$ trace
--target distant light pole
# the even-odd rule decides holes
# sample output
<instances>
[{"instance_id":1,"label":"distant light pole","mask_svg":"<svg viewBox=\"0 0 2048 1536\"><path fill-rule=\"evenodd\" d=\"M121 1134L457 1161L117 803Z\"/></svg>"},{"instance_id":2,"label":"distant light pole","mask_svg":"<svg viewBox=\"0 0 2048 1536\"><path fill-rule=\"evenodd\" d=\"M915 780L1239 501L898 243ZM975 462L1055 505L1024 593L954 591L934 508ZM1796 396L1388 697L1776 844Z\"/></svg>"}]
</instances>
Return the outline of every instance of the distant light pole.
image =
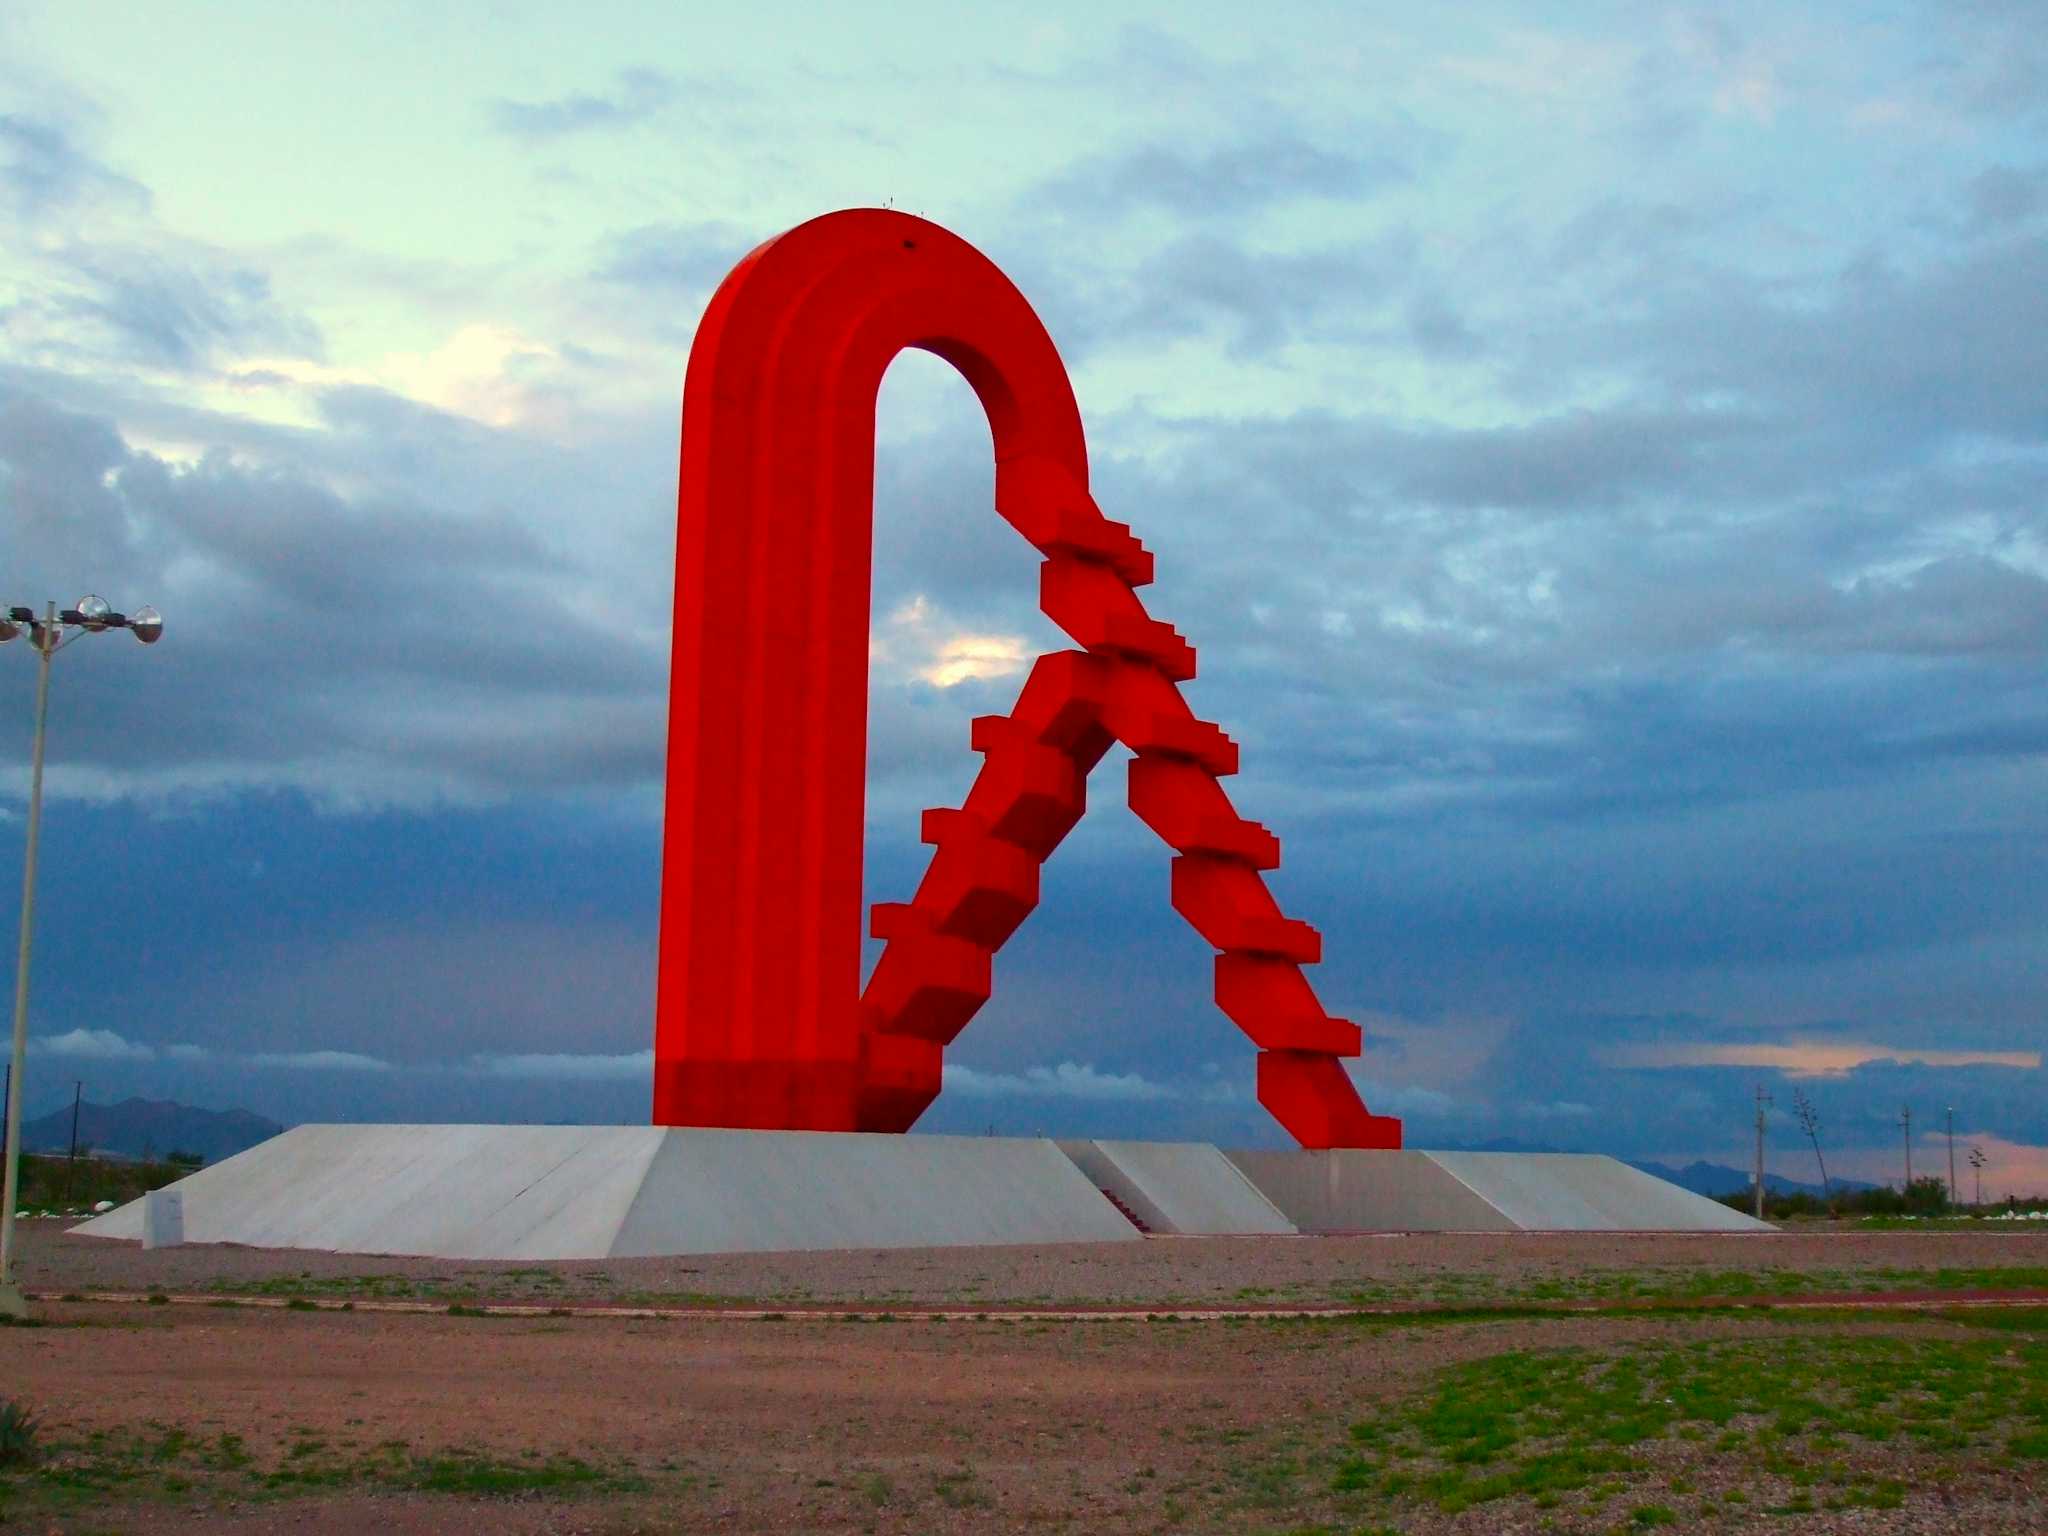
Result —
<instances>
[{"instance_id":1,"label":"distant light pole","mask_svg":"<svg viewBox=\"0 0 2048 1536\"><path fill-rule=\"evenodd\" d=\"M60 610L51 602L39 619L31 608L16 606L0 611L0 644L12 640L26 631L39 663L32 739L30 784L10 1066L5 1126L4 1179L0 1179L0 1315L23 1316L26 1301L12 1279L12 1253L19 1180L20 1120L23 1100L29 982L45 746L51 667L55 654L83 634L125 628L147 645L161 637L164 621L154 608L144 606L131 615L116 612L100 597L89 595L80 599L76 608Z\"/></svg>"},{"instance_id":2,"label":"distant light pole","mask_svg":"<svg viewBox=\"0 0 2048 1536\"><path fill-rule=\"evenodd\" d=\"M1975 1205L1980 1211L1982 1206L1982 1170L1988 1160L1981 1147L1973 1146L1969 1151L1967 1159L1974 1172L1975 1182Z\"/></svg>"},{"instance_id":3,"label":"distant light pole","mask_svg":"<svg viewBox=\"0 0 2048 1536\"><path fill-rule=\"evenodd\" d=\"M1912 1184L1911 1157L1911 1114L1910 1103L1903 1105L1901 1121L1904 1141L1904 1162L1905 1174L1904 1191L1909 1197Z\"/></svg>"},{"instance_id":4,"label":"distant light pole","mask_svg":"<svg viewBox=\"0 0 2048 1536\"><path fill-rule=\"evenodd\" d=\"M1956 1176L1955 1147L1953 1126L1954 1108L1950 1106L1946 1108L1948 1161L1949 1169L1949 1197L1952 1204L1959 1204Z\"/></svg>"}]
</instances>

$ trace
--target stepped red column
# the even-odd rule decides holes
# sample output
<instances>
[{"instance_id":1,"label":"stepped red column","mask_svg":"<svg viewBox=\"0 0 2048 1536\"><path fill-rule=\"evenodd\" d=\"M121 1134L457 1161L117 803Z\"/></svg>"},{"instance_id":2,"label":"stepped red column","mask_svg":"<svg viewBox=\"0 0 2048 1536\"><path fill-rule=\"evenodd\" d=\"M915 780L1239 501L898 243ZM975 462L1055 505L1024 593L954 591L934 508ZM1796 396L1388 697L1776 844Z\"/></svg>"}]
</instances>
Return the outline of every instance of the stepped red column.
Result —
<instances>
[{"instance_id":1,"label":"stepped red column","mask_svg":"<svg viewBox=\"0 0 2048 1536\"><path fill-rule=\"evenodd\" d=\"M1133 747L1132 806L1176 850L1172 902L1218 950L1218 1001L1260 1046L1259 1098L1306 1145L1399 1145L1399 1121L1367 1114L1337 1058L1359 1052L1357 1028L1325 1016L1299 967L1320 957L1315 931L1280 915L1257 872L1278 864L1278 841L1233 812L1216 776L1236 771L1236 746L1188 709L1176 684L1194 675L1194 651L1135 595L1151 578L1152 556L1089 498L1083 426L1062 361L1026 300L988 260L942 228L899 213L858 209L813 220L753 251L715 294L694 344L685 388L654 1084L655 1123L810 1129L905 1129L939 1092L941 1051L989 994L992 956L1037 902L1038 868L1085 808L1085 776L1114 739ZM889 941L864 997L858 980L875 400L886 365L905 346L936 352L968 378L991 421L999 511L1045 554L1040 604L1085 649L1040 659L1013 714L976 721L973 746L988 758L966 805L925 813L933 864L911 902L875 908L874 932Z\"/></svg>"}]
</instances>

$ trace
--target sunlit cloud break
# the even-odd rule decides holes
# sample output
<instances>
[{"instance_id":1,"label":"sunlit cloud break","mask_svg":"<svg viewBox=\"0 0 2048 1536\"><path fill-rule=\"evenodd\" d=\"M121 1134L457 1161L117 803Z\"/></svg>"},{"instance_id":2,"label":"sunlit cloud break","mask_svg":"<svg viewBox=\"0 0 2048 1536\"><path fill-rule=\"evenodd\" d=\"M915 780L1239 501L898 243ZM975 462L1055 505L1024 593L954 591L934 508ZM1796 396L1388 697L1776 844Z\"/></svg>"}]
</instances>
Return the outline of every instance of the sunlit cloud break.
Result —
<instances>
[{"instance_id":1,"label":"sunlit cloud break","mask_svg":"<svg viewBox=\"0 0 2048 1536\"><path fill-rule=\"evenodd\" d=\"M1103 1101L1211 1100L1235 1096L1234 1087L1211 1072L1214 1081L1185 1085L1158 1082L1136 1073L1109 1073L1069 1059L1054 1066L1034 1066L1015 1073L985 1071L950 1063L944 1069L944 1088L964 1097L988 1099L1023 1097ZM399 1069L394 1063L373 1056L333 1049L245 1054L218 1052L190 1044L153 1046L105 1029L76 1029L63 1034L33 1039L31 1049L39 1055L135 1064L159 1061L284 1070L387 1073ZM628 1082L649 1080L655 1064L652 1049L619 1053L536 1053L476 1054L460 1061L407 1063L408 1071L485 1078L563 1082Z\"/></svg>"},{"instance_id":2,"label":"sunlit cloud break","mask_svg":"<svg viewBox=\"0 0 2048 1536\"><path fill-rule=\"evenodd\" d=\"M160 1061L272 1070L381 1073L398 1071L398 1064L373 1055L337 1049L249 1053L221 1052L186 1042L158 1046L130 1039L113 1030L80 1028L56 1035L33 1038L30 1047L33 1054L84 1061L140 1064ZM614 1054L534 1053L528 1054L478 1054L457 1062L408 1063L407 1070L480 1077L531 1080L590 1082L647 1080L653 1071L653 1051L645 1050Z\"/></svg>"},{"instance_id":3,"label":"sunlit cloud break","mask_svg":"<svg viewBox=\"0 0 2048 1536\"><path fill-rule=\"evenodd\" d=\"M902 603L876 628L870 642L870 664L893 665L920 681L945 690L970 681L999 679L1021 673L1029 660L1029 650L1022 636L954 630L927 596L919 593Z\"/></svg>"},{"instance_id":4,"label":"sunlit cloud break","mask_svg":"<svg viewBox=\"0 0 2048 1536\"><path fill-rule=\"evenodd\" d=\"M293 1070L364 1072L389 1072L394 1070L393 1064L380 1058L360 1053L331 1050L317 1050L308 1052L258 1053L246 1057L247 1065L258 1068L277 1068Z\"/></svg>"},{"instance_id":5,"label":"sunlit cloud break","mask_svg":"<svg viewBox=\"0 0 2048 1536\"><path fill-rule=\"evenodd\" d=\"M1181 1090L1134 1073L1119 1074L1099 1072L1093 1065L1064 1061L1053 1067L1033 1066L1020 1073L987 1072L947 1062L943 1070L943 1088L965 1097L984 1098L1026 1097L1132 1101L1155 1101L1182 1097Z\"/></svg>"},{"instance_id":6,"label":"sunlit cloud break","mask_svg":"<svg viewBox=\"0 0 2048 1536\"><path fill-rule=\"evenodd\" d=\"M543 1053L472 1056L467 1068L483 1076L558 1081L650 1081L655 1063L652 1049L635 1052L612 1054L579 1054Z\"/></svg>"},{"instance_id":7,"label":"sunlit cloud break","mask_svg":"<svg viewBox=\"0 0 2048 1536\"><path fill-rule=\"evenodd\" d=\"M1759 1067L1776 1069L1791 1077L1836 1077L1873 1063L1906 1064L1942 1067L1991 1066L2037 1071L2043 1062L2041 1052L1924 1049L1855 1042L1710 1044L1660 1043L1622 1046L1604 1053L1607 1064L1625 1067Z\"/></svg>"},{"instance_id":8,"label":"sunlit cloud break","mask_svg":"<svg viewBox=\"0 0 2048 1536\"><path fill-rule=\"evenodd\" d=\"M294 1052L223 1053L183 1041L159 1046L129 1039L109 1029L78 1028L58 1035L34 1037L28 1045L32 1054L102 1062L145 1063L160 1060L190 1064L214 1063L260 1069L363 1072L391 1072L395 1066L382 1058L358 1052L324 1049Z\"/></svg>"},{"instance_id":9,"label":"sunlit cloud break","mask_svg":"<svg viewBox=\"0 0 2048 1536\"><path fill-rule=\"evenodd\" d=\"M85 1060L112 1061L147 1061L157 1059L158 1051L151 1046L129 1040L114 1031L105 1029L76 1028L58 1035L32 1038L29 1043L29 1052Z\"/></svg>"},{"instance_id":10,"label":"sunlit cloud break","mask_svg":"<svg viewBox=\"0 0 2048 1536\"><path fill-rule=\"evenodd\" d=\"M1022 670L1026 657L1026 649L1022 640L1013 636L963 634L948 639L940 645L937 659L919 671L919 677L937 687L948 688L969 680L992 679L1013 675Z\"/></svg>"}]
</instances>

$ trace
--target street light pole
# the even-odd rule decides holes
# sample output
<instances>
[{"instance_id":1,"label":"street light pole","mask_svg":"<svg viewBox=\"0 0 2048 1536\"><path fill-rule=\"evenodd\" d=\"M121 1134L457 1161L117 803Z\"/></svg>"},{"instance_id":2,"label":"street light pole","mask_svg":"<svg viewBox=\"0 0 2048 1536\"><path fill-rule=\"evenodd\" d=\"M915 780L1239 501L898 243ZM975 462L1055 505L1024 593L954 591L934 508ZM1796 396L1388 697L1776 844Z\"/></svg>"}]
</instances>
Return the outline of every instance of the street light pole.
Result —
<instances>
[{"instance_id":1,"label":"street light pole","mask_svg":"<svg viewBox=\"0 0 2048 1536\"><path fill-rule=\"evenodd\" d=\"M1953 1125L1954 1109L1950 1106L1946 1109L1947 1127L1947 1145L1949 1169L1949 1197L1952 1205L1959 1203L1956 1176L1955 1147Z\"/></svg>"},{"instance_id":2,"label":"street light pole","mask_svg":"<svg viewBox=\"0 0 2048 1536\"><path fill-rule=\"evenodd\" d=\"M54 655L70 640L61 636L65 626L96 634L110 628L128 628L146 645L161 637L162 619L152 607L139 608L132 617L114 612L97 596L81 598L77 608L60 611L52 601L39 621L28 608L0 609L0 643L13 638L25 625L39 661L32 740L30 786L25 838L25 854L4 1145L4 1175L0 1175L0 1316L23 1316L27 1302L13 1280L12 1264L16 1205L19 1185L20 1122L25 1089L24 1073L28 1022L28 999L50 677Z\"/></svg>"},{"instance_id":3,"label":"street light pole","mask_svg":"<svg viewBox=\"0 0 2048 1536\"><path fill-rule=\"evenodd\" d=\"M26 827L26 844L12 1031L10 1085L5 1130L4 1196L0 1196L0 1314L21 1315L26 1305L12 1281L12 1255L18 1186L21 1104L23 1098L30 968L48 701L51 667L58 642L55 603L47 605L44 621L31 627L31 641L39 656L31 755L30 791Z\"/></svg>"}]
</instances>

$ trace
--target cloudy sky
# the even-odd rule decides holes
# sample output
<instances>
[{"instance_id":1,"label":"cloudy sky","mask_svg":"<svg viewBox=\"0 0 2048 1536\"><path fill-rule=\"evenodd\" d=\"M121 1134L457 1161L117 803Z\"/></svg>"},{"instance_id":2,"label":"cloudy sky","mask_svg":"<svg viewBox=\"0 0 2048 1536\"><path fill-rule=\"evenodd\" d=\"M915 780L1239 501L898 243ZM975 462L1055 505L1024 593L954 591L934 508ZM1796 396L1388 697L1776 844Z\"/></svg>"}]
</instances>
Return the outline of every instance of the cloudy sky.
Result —
<instances>
[{"instance_id":1,"label":"cloudy sky","mask_svg":"<svg viewBox=\"0 0 2048 1536\"><path fill-rule=\"evenodd\" d=\"M1360 1082L1423 1146L1514 1140L1669 1159L1743 1160L1753 1086L1772 1088L1778 1168L1812 1168L1785 1113L1798 1089L1818 1104L1831 1171L1896 1178L1903 1104L1992 1154L1994 1187L2048 1185L2048 202L2048 34L2035 4L1462 7L1431 24L1411 5L556 5L87 7L27 0L0 13L0 600L154 602L167 639L88 638L57 660L29 1108L141 1092L280 1118L639 1119L646 1114L679 393L694 322L723 271L761 239L823 210L886 203L948 224L1013 274L1065 352L1090 427L1098 499L1158 554L1151 605L1201 649L1191 701L1243 743L1237 803L1283 837L1282 903L1325 930L1324 1001L1368 1029ZM1111 761L924 1127L1275 1139L1250 1094L1251 1051L1210 1003L1207 952L1168 910L1166 856L1125 809ZM904 899L921 869L917 808L957 802L972 774L967 720L1009 706L1028 657L1062 642L1035 610L1035 555L992 514L987 433L967 386L931 357L905 355L883 386L867 859L870 899ZM0 868L19 866L33 666L22 645L0 652Z\"/></svg>"}]
</instances>

